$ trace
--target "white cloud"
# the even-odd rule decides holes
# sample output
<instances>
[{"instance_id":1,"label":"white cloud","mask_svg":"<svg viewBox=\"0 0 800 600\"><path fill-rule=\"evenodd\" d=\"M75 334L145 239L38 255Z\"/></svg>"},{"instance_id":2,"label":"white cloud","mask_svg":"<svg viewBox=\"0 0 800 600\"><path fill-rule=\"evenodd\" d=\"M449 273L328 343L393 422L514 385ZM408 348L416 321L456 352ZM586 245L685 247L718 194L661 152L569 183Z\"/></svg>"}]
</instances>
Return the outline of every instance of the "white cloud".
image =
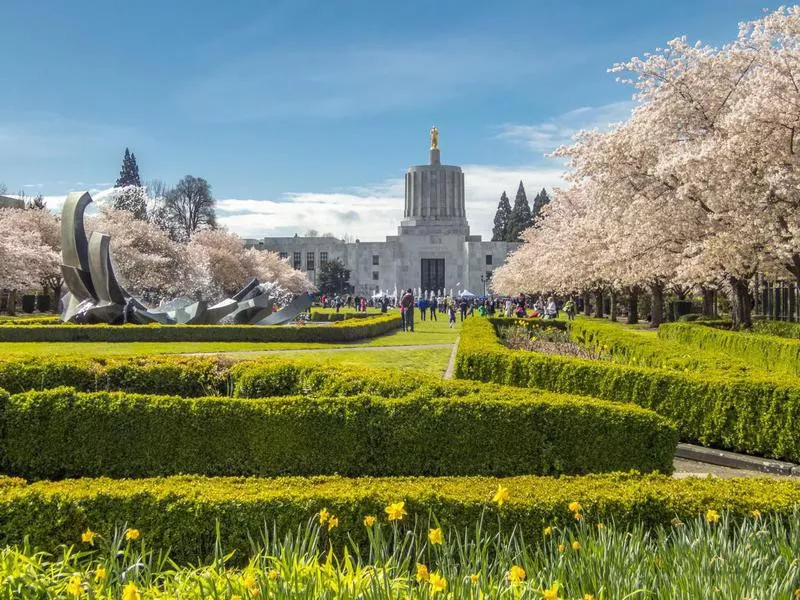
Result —
<instances>
[{"instance_id":1,"label":"white cloud","mask_svg":"<svg viewBox=\"0 0 800 600\"><path fill-rule=\"evenodd\" d=\"M582 130L596 128L602 130L606 129L611 124L626 120L635 104L631 101L619 101L595 107L583 107L569 111L544 122L533 124L507 124L502 126L498 137L520 145L536 152L547 153L564 144L568 144L576 133Z\"/></svg>"},{"instance_id":2,"label":"white cloud","mask_svg":"<svg viewBox=\"0 0 800 600\"><path fill-rule=\"evenodd\" d=\"M219 222L243 237L252 238L299 235L310 229L332 233L338 237L350 234L364 241L382 241L386 235L394 235L403 216L404 192L402 179L391 179L374 185L327 193L315 192L295 192L286 194L277 199L223 199L218 202ZM514 167L483 165L467 165L463 167L465 175L467 216L473 233L483 235L485 239L490 239L494 216L501 192L506 190L513 201L519 182L523 181L530 201L543 186L549 189L563 184L561 169L550 167L541 168L524 166Z\"/></svg>"}]
</instances>

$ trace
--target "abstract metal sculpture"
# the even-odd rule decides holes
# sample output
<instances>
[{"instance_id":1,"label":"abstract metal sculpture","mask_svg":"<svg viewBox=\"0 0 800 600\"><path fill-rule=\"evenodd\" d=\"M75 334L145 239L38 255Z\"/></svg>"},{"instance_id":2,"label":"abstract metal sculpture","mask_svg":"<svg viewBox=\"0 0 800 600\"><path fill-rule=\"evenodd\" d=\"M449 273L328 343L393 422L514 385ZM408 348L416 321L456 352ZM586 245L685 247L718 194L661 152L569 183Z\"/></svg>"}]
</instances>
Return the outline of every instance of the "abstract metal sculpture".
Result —
<instances>
[{"instance_id":1,"label":"abstract metal sculpture","mask_svg":"<svg viewBox=\"0 0 800 600\"><path fill-rule=\"evenodd\" d=\"M129 293L119 282L110 253L110 235L94 232L87 241L84 225L84 212L93 199L87 192L75 192L69 194L63 208L61 224L62 252L61 270L68 290L62 298L62 321L75 323L196 324L217 324L228 316L237 324L279 325L290 322L311 307L311 297L303 293L281 310L273 313L273 302L257 279L252 279L235 295L211 306L204 300L162 310L151 310Z\"/></svg>"}]
</instances>

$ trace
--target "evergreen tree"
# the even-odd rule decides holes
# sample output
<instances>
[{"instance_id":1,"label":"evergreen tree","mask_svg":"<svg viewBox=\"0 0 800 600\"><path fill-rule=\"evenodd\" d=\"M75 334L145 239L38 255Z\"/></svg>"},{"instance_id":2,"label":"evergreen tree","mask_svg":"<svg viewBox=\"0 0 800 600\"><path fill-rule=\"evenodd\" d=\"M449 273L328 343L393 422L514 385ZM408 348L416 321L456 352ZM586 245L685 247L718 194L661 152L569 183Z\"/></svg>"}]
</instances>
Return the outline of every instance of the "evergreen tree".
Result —
<instances>
[{"instance_id":1,"label":"evergreen tree","mask_svg":"<svg viewBox=\"0 0 800 600\"><path fill-rule=\"evenodd\" d=\"M531 210L522 181L520 182L511 214L507 241L519 241L521 233L532 225L531 218Z\"/></svg>"},{"instance_id":2,"label":"evergreen tree","mask_svg":"<svg viewBox=\"0 0 800 600\"><path fill-rule=\"evenodd\" d=\"M545 188L541 188L543 189L538 193L533 202L532 211L532 217L534 224L538 223L542 219L541 212L545 205L550 202L550 198L547 193Z\"/></svg>"},{"instance_id":3,"label":"evergreen tree","mask_svg":"<svg viewBox=\"0 0 800 600\"><path fill-rule=\"evenodd\" d=\"M494 219L494 223L492 241L508 241L508 235L511 217L511 207L510 202L505 191L503 190Z\"/></svg>"},{"instance_id":4,"label":"evergreen tree","mask_svg":"<svg viewBox=\"0 0 800 600\"><path fill-rule=\"evenodd\" d=\"M321 293L330 294L338 294L349 293L351 289L349 284L350 272L339 257L325 262L321 265L317 281L317 285Z\"/></svg>"},{"instance_id":5,"label":"evergreen tree","mask_svg":"<svg viewBox=\"0 0 800 600\"><path fill-rule=\"evenodd\" d=\"M125 210L131 212L138 219L145 220L147 217L147 209L145 192L141 182L138 166L135 155L126 148L120 173L114 188L127 188L116 193L114 197L113 208L117 210Z\"/></svg>"}]
</instances>

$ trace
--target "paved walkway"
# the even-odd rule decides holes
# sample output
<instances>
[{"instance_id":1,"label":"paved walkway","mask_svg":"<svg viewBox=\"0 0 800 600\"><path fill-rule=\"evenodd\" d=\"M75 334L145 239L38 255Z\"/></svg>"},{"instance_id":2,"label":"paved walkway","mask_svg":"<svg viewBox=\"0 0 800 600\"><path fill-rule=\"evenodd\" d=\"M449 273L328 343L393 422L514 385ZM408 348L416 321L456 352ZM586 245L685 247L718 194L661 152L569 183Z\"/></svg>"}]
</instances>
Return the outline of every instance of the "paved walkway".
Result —
<instances>
[{"instance_id":1,"label":"paved walkway","mask_svg":"<svg viewBox=\"0 0 800 600\"><path fill-rule=\"evenodd\" d=\"M452 348L454 344L418 344L416 345L376 346L367 346L324 348L288 349L264 350L232 351L207 352L203 353L186 353L181 355L186 356L211 356L218 355L243 357L276 354L322 353L353 352L360 352L364 351L373 352L386 351L440 349Z\"/></svg>"},{"instance_id":2,"label":"paved walkway","mask_svg":"<svg viewBox=\"0 0 800 600\"><path fill-rule=\"evenodd\" d=\"M722 478L766 477L780 479L789 479L789 477L775 474L765 473L757 471L741 469L737 469L678 458L675 458L673 463L674 469L673 478L684 478L694 476L703 477L712 476Z\"/></svg>"}]
</instances>

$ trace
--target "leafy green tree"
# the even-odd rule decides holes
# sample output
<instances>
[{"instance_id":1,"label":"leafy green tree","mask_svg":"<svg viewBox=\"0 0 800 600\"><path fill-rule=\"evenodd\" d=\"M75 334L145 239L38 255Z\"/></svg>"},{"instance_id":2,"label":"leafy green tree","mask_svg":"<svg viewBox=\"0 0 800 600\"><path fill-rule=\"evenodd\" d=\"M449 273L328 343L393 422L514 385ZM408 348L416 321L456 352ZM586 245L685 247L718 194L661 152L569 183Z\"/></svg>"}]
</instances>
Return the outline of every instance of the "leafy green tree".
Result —
<instances>
[{"instance_id":1,"label":"leafy green tree","mask_svg":"<svg viewBox=\"0 0 800 600\"><path fill-rule=\"evenodd\" d=\"M352 290L349 283L350 275L350 270L346 269L344 264L340 258L336 258L325 262L320 266L317 285L321 293L330 294L339 294L348 293Z\"/></svg>"},{"instance_id":2,"label":"leafy green tree","mask_svg":"<svg viewBox=\"0 0 800 600\"><path fill-rule=\"evenodd\" d=\"M147 208L145 191L142 185L135 155L126 148L120 173L114 188L121 188L114 196L113 207L117 210L124 210L132 213L136 219L145 220L147 217Z\"/></svg>"},{"instance_id":3,"label":"leafy green tree","mask_svg":"<svg viewBox=\"0 0 800 600\"><path fill-rule=\"evenodd\" d=\"M492 241L508 241L508 236L512 210L509 200L505 191L503 190L494 219L494 223Z\"/></svg>"},{"instance_id":4,"label":"leafy green tree","mask_svg":"<svg viewBox=\"0 0 800 600\"><path fill-rule=\"evenodd\" d=\"M527 199L525 190L522 181L520 182L511 214L510 223L507 240L510 241L519 241L522 232L532 225L532 218L530 206Z\"/></svg>"}]
</instances>

